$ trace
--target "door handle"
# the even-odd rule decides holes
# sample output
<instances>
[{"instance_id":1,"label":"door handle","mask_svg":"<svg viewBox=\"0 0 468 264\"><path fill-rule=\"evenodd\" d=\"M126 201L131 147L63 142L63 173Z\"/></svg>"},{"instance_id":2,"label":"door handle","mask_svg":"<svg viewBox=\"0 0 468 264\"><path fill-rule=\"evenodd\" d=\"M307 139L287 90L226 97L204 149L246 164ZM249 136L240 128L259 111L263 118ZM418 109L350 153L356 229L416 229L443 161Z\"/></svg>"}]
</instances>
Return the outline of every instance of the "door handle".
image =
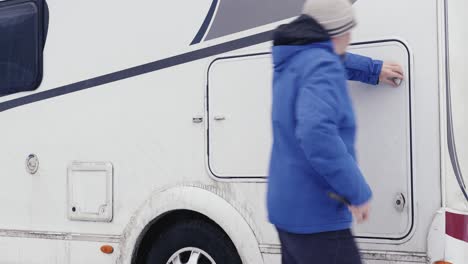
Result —
<instances>
[{"instance_id":1,"label":"door handle","mask_svg":"<svg viewBox=\"0 0 468 264\"><path fill-rule=\"evenodd\" d=\"M224 116L215 116L214 119L216 121L222 121L226 120L226 117Z\"/></svg>"}]
</instances>

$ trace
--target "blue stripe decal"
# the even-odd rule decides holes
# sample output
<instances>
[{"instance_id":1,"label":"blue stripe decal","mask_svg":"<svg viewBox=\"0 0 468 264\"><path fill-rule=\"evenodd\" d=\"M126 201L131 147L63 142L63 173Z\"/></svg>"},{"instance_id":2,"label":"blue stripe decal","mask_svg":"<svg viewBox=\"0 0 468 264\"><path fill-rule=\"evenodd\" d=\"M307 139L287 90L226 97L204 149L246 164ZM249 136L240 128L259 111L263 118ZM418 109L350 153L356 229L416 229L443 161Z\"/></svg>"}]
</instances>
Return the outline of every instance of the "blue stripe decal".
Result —
<instances>
[{"instance_id":1,"label":"blue stripe decal","mask_svg":"<svg viewBox=\"0 0 468 264\"><path fill-rule=\"evenodd\" d=\"M75 83L44 91L0 103L0 112L36 102L92 88L137 76L186 63L213 56L270 41L272 37L272 31L268 31L262 33L224 43L179 55L130 68L93 78Z\"/></svg>"},{"instance_id":2,"label":"blue stripe decal","mask_svg":"<svg viewBox=\"0 0 468 264\"><path fill-rule=\"evenodd\" d=\"M204 21L197 34L193 40L190 45L193 45L201 42L211 22L215 12L218 2L218 0L213 0L208 13Z\"/></svg>"}]
</instances>

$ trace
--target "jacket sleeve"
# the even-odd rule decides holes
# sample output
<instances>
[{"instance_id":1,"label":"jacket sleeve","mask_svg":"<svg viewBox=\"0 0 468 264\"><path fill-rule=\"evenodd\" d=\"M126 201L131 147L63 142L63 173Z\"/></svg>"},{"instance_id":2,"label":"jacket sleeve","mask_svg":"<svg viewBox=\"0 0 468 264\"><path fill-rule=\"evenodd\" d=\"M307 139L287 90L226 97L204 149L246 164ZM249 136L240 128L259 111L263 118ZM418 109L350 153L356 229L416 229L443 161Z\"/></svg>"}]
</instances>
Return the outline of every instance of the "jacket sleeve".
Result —
<instances>
[{"instance_id":1,"label":"jacket sleeve","mask_svg":"<svg viewBox=\"0 0 468 264\"><path fill-rule=\"evenodd\" d=\"M349 154L345 145L339 134L338 126L339 110L339 104L337 94L338 88L345 85L342 66L338 63L334 61L328 61L316 66L313 70L306 73L298 92L296 104L296 120L295 135L312 169L326 181L336 193L344 198L353 205L361 205L368 201L371 197L371 191L356 162L353 157Z\"/></svg>"},{"instance_id":2,"label":"jacket sleeve","mask_svg":"<svg viewBox=\"0 0 468 264\"><path fill-rule=\"evenodd\" d=\"M376 85L379 83L379 77L382 69L383 61L378 60L374 60L368 57L363 56L350 53L346 53L344 64L347 72L348 79L354 81L358 81L369 84Z\"/></svg>"}]
</instances>

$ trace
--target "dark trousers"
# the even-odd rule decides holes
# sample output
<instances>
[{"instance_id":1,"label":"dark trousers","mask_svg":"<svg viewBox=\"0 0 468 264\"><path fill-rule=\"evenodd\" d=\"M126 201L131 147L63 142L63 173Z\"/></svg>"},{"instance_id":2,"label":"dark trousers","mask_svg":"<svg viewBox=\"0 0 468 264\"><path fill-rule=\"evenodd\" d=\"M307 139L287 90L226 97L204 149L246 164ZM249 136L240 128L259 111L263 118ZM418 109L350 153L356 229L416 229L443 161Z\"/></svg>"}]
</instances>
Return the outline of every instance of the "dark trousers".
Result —
<instances>
[{"instance_id":1,"label":"dark trousers","mask_svg":"<svg viewBox=\"0 0 468 264\"><path fill-rule=\"evenodd\" d=\"M352 233L350 229L337 231L312 234L294 234L278 230L282 246L282 264L362 264L361 257Z\"/></svg>"}]
</instances>

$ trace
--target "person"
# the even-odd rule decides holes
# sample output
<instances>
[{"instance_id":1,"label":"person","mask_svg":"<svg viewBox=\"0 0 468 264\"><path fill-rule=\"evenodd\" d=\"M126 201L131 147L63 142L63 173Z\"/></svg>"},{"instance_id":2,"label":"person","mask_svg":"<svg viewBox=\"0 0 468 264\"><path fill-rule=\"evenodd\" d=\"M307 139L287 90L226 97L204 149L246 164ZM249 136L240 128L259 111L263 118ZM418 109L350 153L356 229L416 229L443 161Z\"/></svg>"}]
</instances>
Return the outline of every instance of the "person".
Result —
<instances>
[{"instance_id":1,"label":"person","mask_svg":"<svg viewBox=\"0 0 468 264\"><path fill-rule=\"evenodd\" d=\"M275 30L273 53L274 70L272 115L273 143L270 162L267 201L268 212L270 221L277 229L282 246L282 264L306 264L315 263L338 264L343 263L356 264L361 263L361 258L351 230L353 216L359 223L368 219L372 192L360 170L355 159L355 118L347 87L346 79L364 82L369 84L386 83L395 86L399 85L395 80L404 78L401 66L346 52L351 36L351 31L356 24L351 3L347 0L307 0L304 5L303 14L291 23L281 26Z\"/></svg>"}]
</instances>

